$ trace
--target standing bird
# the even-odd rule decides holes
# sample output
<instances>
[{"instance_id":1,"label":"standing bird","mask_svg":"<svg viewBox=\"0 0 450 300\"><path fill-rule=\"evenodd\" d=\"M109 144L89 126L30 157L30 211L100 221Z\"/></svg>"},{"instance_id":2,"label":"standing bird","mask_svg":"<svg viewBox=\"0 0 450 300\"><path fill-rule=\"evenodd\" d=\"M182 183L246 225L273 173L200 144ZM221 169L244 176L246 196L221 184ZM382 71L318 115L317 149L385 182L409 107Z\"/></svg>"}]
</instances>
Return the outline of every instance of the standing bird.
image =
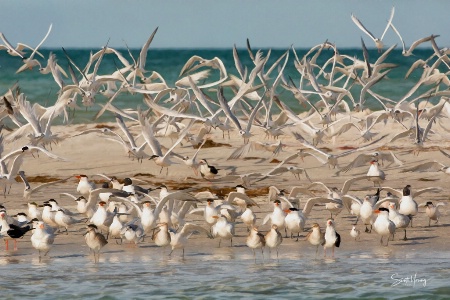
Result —
<instances>
[{"instance_id":1,"label":"standing bird","mask_svg":"<svg viewBox=\"0 0 450 300\"><path fill-rule=\"evenodd\" d=\"M325 244L325 240L324 233L321 231L320 226L318 223L314 223L312 226L312 231L308 233L307 237L306 235L306 240L316 247L316 255L317 257L319 246L319 245L323 245L322 246Z\"/></svg>"},{"instance_id":2,"label":"standing bird","mask_svg":"<svg viewBox=\"0 0 450 300\"><path fill-rule=\"evenodd\" d=\"M396 230L402 228L404 229L404 236L403 240L406 241L407 239L406 233L406 229L408 226L410 222L410 217L406 215L400 213L394 208L396 207L395 203L390 203L389 206L389 220L391 220L395 225Z\"/></svg>"},{"instance_id":3,"label":"standing bird","mask_svg":"<svg viewBox=\"0 0 450 300\"><path fill-rule=\"evenodd\" d=\"M28 231L32 230L32 227L28 225L23 227L17 226L13 224L9 224L9 228L7 231L7 235L14 240L14 250L17 250L17 239L22 238Z\"/></svg>"},{"instance_id":4,"label":"standing bird","mask_svg":"<svg viewBox=\"0 0 450 300\"><path fill-rule=\"evenodd\" d=\"M336 231L334 226L334 222L332 219L328 219L327 224L327 225L324 237L325 241L324 245L324 257L326 257L326 249L328 248L332 248L332 257L334 257L334 251L335 247L339 247L341 242L341 240L340 236Z\"/></svg>"},{"instance_id":5,"label":"standing bird","mask_svg":"<svg viewBox=\"0 0 450 300\"><path fill-rule=\"evenodd\" d=\"M89 224L88 226L87 224L87 232L84 234L86 243L94 255L94 263L100 262L99 261L99 254L101 249L108 243L104 235L98 232L97 231L97 226L93 224Z\"/></svg>"},{"instance_id":6,"label":"standing bird","mask_svg":"<svg viewBox=\"0 0 450 300\"><path fill-rule=\"evenodd\" d=\"M45 223L41 221L37 221L35 226L33 235L31 237L31 242L33 247L38 250L39 254L39 261L41 258L41 251L44 251L44 256L46 256L50 250L54 242L54 234L49 232L45 227Z\"/></svg>"},{"instance_id":7,"label":"standing bird","mask_svg":"<svg viewBox=\"0 0 450 300\"><path fill-rule=\"evenodd\" d=\"M256 258L255 249L261 248L262 257L263 261L264 259L264 254L263 249L265 245L266 244L264 235L258 231L257 227L252 227L248 236L246 240L246 245L250 248L252 249L254 256L255 264L256 262Z\"/></svg>"},{"instance_id":8,"label":"standing bird","mask_svg":"<svg viewBox=\"0 0 450 300\"><path fill-rule=\"evenodd\" d=\"M291 235L291 240L293 237L293 233L297 233L297 237L296 241L298 241L300 232L303 232L306 220L306 218L301 211L300 212L297 208L291 207L285 211L287 214L285 218L285 222L286 228L290 231Z\"/></svg>"},{"instance_id":9,"label":"standing bird","mask_svg":"<svg viewBox=\"0 0 450 300\"><path fill-rule=\"evenodd\" d=\"M357 228L356 230L356 226L353 226L350 232L350 236L354 238L356 242L357 238L358 240L360 236L360 232Z\"/></svg>"},{"instance_id":10,"label":"standing bird","mask_svg":"<svg viewBox=\"0 0 450 300\"><path fill-rule=\"evenodd\" d=\"M158 247L163 247L163 249L170 244L171 240L171 236L168 229L168 224L166 223L159 223L156 228L153 234L152 239Z\"/></svg>"},{"instance_id":11,"label":"standing bird","mask_svg":"<svg viewBox=\"0 0 450 300\"><path fill-rule=\"evenodd\" d=\"M440 206L444 206L445 204L444 202L440 202L435 205L430 201L425 202L427 203L422 203L418 206L420 207L424 207L425 205L426 209L425 212L429 219L429 228L431 225L431 220L432 220L436 221L436 225L439 221L439 217L441 216L439 209Z\"/></svg>"},{"instance_id":12,"label":"standing bird","mask_svg":"<svg viewBox=\"0 0 450 300\"><path fill-rule=\"evenodd\" d=\"M394 234L395 230L395 223L390 220L389 219L389 209L382 207L375 211L378 215L373 225L374 228L376 232L380 235L381 235L380 244L383 244L383 237L387 237L386 245L384 246L388 246L389 238L390 236Z\"/></svg>"},{"instance_id":13,"label":"standing bird","mask_svg":"<svg viewBox=\"0 0 450 300\"><path fill-rule=\"evenodd\" d=\"M262 223L263 225L267 223L268 219L269 220L271 221L271 225L276 225L279 230L285 229L285 212L282 210L281 205L281 201L277 199L273 202L274 208L272 213L267 214ZM286 234L287 236L287 232L286 230Z\"/></svg>"},{"instance_id":14,"label":"standing bird","mask_svg":"<svg viewBox=\"0 0 450 300\"><path fill-rule=\"evenodd\" d=\"M278 259L278 250L279 246L282 242L283 238L282 239L282 235L278 230L278 229L277 225L272 225L271 230L267 232L265 236L266 246L269 247L269 254L271 248L275 248L277 253L277 261Z\"/></svg>"},{"instance_id":15,"label":"standing bird","mask_svg":"<svg viewBox=\"0 0 450 300\"><path fill-rule=\"evenodd\" d=\"M95 183L89 181L87 175L76 175L78 176L74 176L79 179L79 182L77 186L77 192L81 194L83 197L88 198L89 196L89 192L94 189L95 189Z\"/></svg>"},{"instance_id":16,"label":"standing bird","mask_svg":"<svg viewBox=\"0 0 450 300\"><path fill-rule=\"evenodd\" d=\"M142 227L138 225L130 223L124 225L121 231L121 236L124 236L126 240L136 245L142 241L144 237L144 231Z\"/></svg>"},{"instance_id":17,"label":"standing bird","mask_svg":"<svg viewBox=\"0 0 450 300\"><path fill-rule=\"evenodd\" d=\"M398 197L401 197L398 202L400 205L398 212L404 215L409 216L411 220L410 223L412 228L412 219L418 212L418 205L414 198L425 192L439 192L443 190L441 188L431 187L422 189L412 192L411 185L407 184L402 190L398 190L388 187L383 187L383 189L389 192Z\"/></svg>"},{"instance_id":18,"label":"standing bird","mask_svg":"<svg viewBox=\"0 0 450 300\"><path fill-rule=\"evenodd\" d=\"M373 182L374 182L374 187L377 183L380 187L382 182L385 180L385 173L379 167L378 160L372 160L371 163L371 165L366 175L366 176L370 177L367 179Z\"/></svg>"},{"instance_id":19,"label":"standing bird","mask_svg":"<svg viewBox=\"0 0 450 300\"><path fill-rule=\"evenodd\" d=\"M247 232L249 232L254 226L256 222L256 214L251 210L249 206L246 207L246 208L239 217L241 218L243 222L247 227Z\"/></svg>"},{"instance_id":20,"label":"standing bird","mask_svg":"<svg viewBox=\"0 0 450 300\"><path fill-rule=\"evenodd\" d=\"M65 213L65 211L61 208L55 213L55 217L54 220L58 225L60 227L64 227L66 230L66 234L68 234L68 228L73 225L76 224L86 221L82 219L77 219Z\"/></svg>"},{"instance_id":21,"label":"standing bird","mask_svg":"<svg viewBox=\"0 0 450 300\"><path fill-rule=\"evenodd\" d=\"M234 223L229 223L226 217L222 215L217 215L219 216L213 216L213 218L217 218L217 222L212 226L212 233L213 237L218 237L220 238L219 243L219 249L220 247L222 238L223 239L230 239L230 244L231 248L233 246L232 241L232 239L235 233L234 224Z\"/></svg>"}]
</instances>

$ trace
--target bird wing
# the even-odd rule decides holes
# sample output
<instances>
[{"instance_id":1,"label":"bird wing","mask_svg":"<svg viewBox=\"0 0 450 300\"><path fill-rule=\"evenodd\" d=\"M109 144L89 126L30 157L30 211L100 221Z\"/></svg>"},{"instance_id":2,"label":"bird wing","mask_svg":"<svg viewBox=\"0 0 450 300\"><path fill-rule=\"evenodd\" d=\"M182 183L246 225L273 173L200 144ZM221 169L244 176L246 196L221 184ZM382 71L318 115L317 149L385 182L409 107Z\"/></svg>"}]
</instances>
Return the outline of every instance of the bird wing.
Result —
<instances>
[{"instance_id":1,"label":"bird wing","mask_svg":"<svg viewBox=\"0 0 450 300\"><path fill-rule=\"evenodd\" d=\"M204 233L209 238L214 238L208 230L198 225L191 223L185 223L183 227L180 232L179 232L181 236L187 237L193 233L194 232Z\"/></svg>"},{"instance_id":2,"label":"bird wing","mask_svg":"<svg viewBox=\"0 0 450 300\"><path fill-rule=\"evenodd\" d=\"M327 194L332 192L324 183L317 181L318 182L314 182L309 185L308 185L306 189L310 190L311 189L315 187L319 187L325 189Z\"/></svg>"},{"instance_id":3,"label":"bird wing","mask_svg":"<svg viewBox=\"0 0 450 300\"><path fill-rule=\"evenodd\" d=\"M193 124L194 124L194 120L190 120L189 124L187 125L179 135L178 139L173 144L167 151L164 156L165 157L166 157L171 154L173 150L177 145L181 143L181 142L189 131Z\"/></svg>"},{"instance_id":4,"label":"bird wing","mask_svg":"<svg viewBox=\"0 0 450 300\"><path fill-rule=\"evenodd\" d=\"M390 187L382 187L381 189L385 191L389 192L395 195L396 196L401 198L403 196L403 192L399 190L394 189Z\"/></svg>"},{"instance_id":5,"label":"bird wing","mask_svg":"<svg viewBox=\"0 0 450 300\"><path fill-rule=\"evenodd\" d=\"M167 201L171 200L188 201L194 201L199 202L199 200L193 196L185 192L181 191L176 191L178 192L174 192L167 195L161 199L160 200L154 211L154 215L156 220L158 218L160 213Z\"/></svg>"},{"instance_id":6,"label":"bird wing","mask_svg":"<svg viewBox=\"0 0 450 300\"><path fill-rule=\"evenodd\" d=\"M155 156L156 155L160 157L163 157L161 146L158 140L155 138L152 126L150 124L148 119L147 119L140 111L138 115L139 117L139 121L142 128L142 134L145 140L148 144L152 150Z\"/></svg>"},{"instance_id":7,"label":"bird wing","mask_svg":"<svg viewBox=\"0 0 450 300\"><path fill-rule=\"evenodd\" d=\"M427 162L408 168L404 169L401 171L402 173L407 172L435 172L440 171L443 167L447 167L446 166L436 161L431 161L433 162Z\"/></svg>"},{"instance_id":8,"label":"bird wing","mask_svg":"<svg viewBox=\"0 0 450 300\"><path fill-rule=\"evenodd\" d=\"M442 188L438 187L428 187L430 188L426 188L418 190L417 191L412 193L412 197L416 197L424 193L430 192L435 193L441 192L442 190Z\"/></svg>"},{"instance_id":9,"label":"bird wing","mask_svg":"<svg viewBox=\"0 0 450 300\"><path fill-rule=\"evenodd\" d=\"M351 210L351 205L354 203L358 203L356 204L362 205L362 200L358 198L355 196L350 195L346 194L348 195L343 195L341 198L344 206L348 211L349 213Z\"/></svg>"},{"instance_id":10,"label":"bird wing","mask_svg":"<svg viewBox=\"0 0 450 300\"><path fill-rule=\"evenodd\" d=\"M295 186L294 188L293 186L288 197L289 198L296 198L299 193L307 195L313 197L316 195L306 188L298 186Z\"/></svg>"},{"instance_id":11,"label":"bird wing","mask_svg":"<svg viewBox=\"0 0 450 300\"><path fill-rule=\"evenodd\" d=\"M382 204L386 202L394 202L397 207L399 203L399 199L395 197L387 197L382 199L378 201L377 201L373 207L374 210L378 209L381 205Z\"/></svg>"},{"instance_id":12,"label":"bird wing","mask_svg":"<svg viewBox=\"0 0 450 300\"><path fill-rule=\"evenodd\" d=\"M234 203L232 202L236 200L234 199L239 199L244 200L247 205L254 205L260 207L255 201L250 198L245 194L238 192L230 192L228 196L226 201L230 203Z\"/></svg>"},{"instance_id":13,"label":"bird wing","mask_svg":"<svg viewBox=\"0 0 450 300\"><path fill-rule=\"evenodd\" d=\"M142 210L137 204L133 202L129 199L124 197L115 197L116 200L117 198L117 200L126 202L132 205L136 210L138 214L139 218L141 218L142 214Z\"/></svg>"},{"instance_id":14,"label":"bird wing","mask_svg":"<svg viewBox=\"0 0 450 300\"><path fill-rule=\"evenodd\" d=\"M236 128L240 131L242 131L242 128L239 121L235 115L232 112L223 94L223 89L221 86L218 90L218 99L221 107L227 117L232 121Z\"/></svg>"},{"instance_id":15,"label":"bird wing","mask_svg":"<svg viewBox=\"0 0 450 300\"><path fill-rule=\"evenodd\" d=\"M341 191L341 194L347 194L348 190L349 190L351 185L357 181L364 180L362 179L366 179L371 176L362 175L364 176L359 176L349 179L345 181Z\"/></svg>"},{"instance_id":16,"label":"bird wing","mask_svg":"<svg viewBox=\"0 0 450 300\"><path fill-rule=\"evenodd\" d=\"M308 216L313 206L317 204L328 203L332 202L335 203L341 203L341 201L338 201L333 199L321 197L314 197L307 200L305 205L302 211L305 216Z\"/></svg>"},{"instance_id":17,"label":"bird wing","mask_svg":"<svg viewBox=\"0 0 450 300\"><path fill-rule=\"evenodd\" d=\"M347 172L351 169L354 168L365 165L371 161L373 157L371 154L370 154L362 153L364 154L359 154L355 159L346 166L340 169L340 171Z\"/></svg>"},{"instance_id":18,"label":"bird wing","mask_svg":"<svg viewBox=\"0 0 450 300\"><path fill-rule=\"evenodd\" d=\"M366 34L375 42L376 39L372 33L366 29L362 23L361 23L359 19L357 19L352 13L351 17L352 21Z\"/></svg>"},{"instance_id":19,"label":"bird wing","mask_svg":"<svg viewBox=\"0 0 450 300\"><path fill-rule=\"evenodd\" d=\"M384 40L383 39L389 27L391 27L392 22L395 12L395 8L393 5L391 12L390 17L388 21L387 25L384 30L380 38L380 40Z\"/></svg>"},{"instance_id":20,"label":"bird wing","mask_svg":"<svg viewBox=\"0 0 450 300\"><path fill-rule=\"evenodd\" d=\"M144 70L146 62L146 60L148 49L159 27L156 27L156 28L152 33L149 38L146 42L142 48L140 52L139 61L139 68L143 70Z\"/></svg>"}]
</instances>

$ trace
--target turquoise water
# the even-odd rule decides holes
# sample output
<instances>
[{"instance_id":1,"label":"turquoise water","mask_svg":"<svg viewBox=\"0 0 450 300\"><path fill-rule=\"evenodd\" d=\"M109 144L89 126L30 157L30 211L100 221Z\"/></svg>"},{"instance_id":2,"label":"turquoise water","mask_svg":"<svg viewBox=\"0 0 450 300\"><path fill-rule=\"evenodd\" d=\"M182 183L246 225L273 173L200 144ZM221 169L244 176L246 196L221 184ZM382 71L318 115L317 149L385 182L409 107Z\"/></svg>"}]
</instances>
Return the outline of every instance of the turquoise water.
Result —
<instances>
[{"instance_id":1,"label":"turquoise water","mask_svg":"<svg viewBox=\"0 0 450 300\"><path fill-rule=\"evenodd\" d=\"M41 75L37 69L27 70L16 75L15 72L22 64L19 58L8 55L5 51L0 51L0 93L6 92L14 83L18 82L21 89L32 103L37 102L44 105L50 105L56 101L59 89L51 74ZM175 83L179 78L179 74L183 66L194 54L207 59L217 57L222 60L229 74L238 75L233 60L232 49L220 49L174 50L154 49L150 48L147 55L146 69L150 72L155 71L162 75L170 87L175 87ZM391 99L398 100L402 98L417 81L422 73L420 69L416 70L408 79L404 78L410 66L418 59L426 59L434 53L431 49L415 49L415 56L404 57L399 50L394 50L385 61L399 65L389 73L385 79L373 87L373 91ZM122 93L115 99L114 104L121 108L135 108L139 105L144 106L141 95L133 95ZM66 49L70 56L80 68L84 68L89 60L90 50L72 49ZM103 58L98 74L107 75L117 70L113 59L119 65L121 65L114 54L108 54ZM286 91L280 87L277 91L280 97L284 101L294 110L298 112L304 110L290 92ZM93 106L86 111L84 107L76 113L74 123L89 122L100 106ZM68 68L68 62L61 49L44 49L40 52L45 56L45 60L40 59L44 67L50 51L56 54L59 63L67 72ZM300 75L294 65L294 56L291 49L288 63L284 73L286 78L292 77L295 82L299 83ZM238 51L242 64L251 71L253 64L245 48ZM340 54L363 59L361 49L342 49ZM335 53L330 50L324 50L317 60L317 65L322 65ZM272 51L267 65L270 65L287 50L279 49ZM375 62L380 54L375 50L369 50L370 62ZM369 107L376 109L382 108L374 102L370 95L366 97ZM354 99L359 99L360 86L356 85L351 89ZM96 103L104 103L108 100L101 95L96 95ZM300 59L306 54L306 50L299 49L295 51ZM132 62L127 50L119 50L128 61ZM105 114L99 121L112 120L111 115ZM217 98L214 91L206 91L213 99ZM422 87L415 93L418 94L431 87ZM133 50L132 55L137 58L140 50ZM227 88L225 96L231 97L232 93ZM65 78L65 84L72 84L71 79ZM272 72L272 80L276 77L277 71ZM311 100L319 99L317 95L312 95ZM212 74L211 82L215 79L217 75ZM263 53L267 55L268 49L262 49ZM429 99L434 103L439 99ZM337 86L343 85L342 80ZM93 53L99 49L92 49ZM259 49L253 49L254 53ZM327 84L323 79L322 83Z\"/></svg>"}]
</instances>

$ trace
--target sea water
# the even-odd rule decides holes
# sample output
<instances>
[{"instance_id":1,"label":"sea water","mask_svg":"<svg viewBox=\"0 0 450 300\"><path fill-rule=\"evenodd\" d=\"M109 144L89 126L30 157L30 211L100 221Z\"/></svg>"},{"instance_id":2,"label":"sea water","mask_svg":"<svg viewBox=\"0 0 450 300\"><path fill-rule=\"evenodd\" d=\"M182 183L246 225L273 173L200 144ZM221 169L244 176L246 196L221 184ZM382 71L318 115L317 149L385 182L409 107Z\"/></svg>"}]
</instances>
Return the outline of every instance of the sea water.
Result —
<instances>
[{"instance_id":1,"label":"sea water","mask_svg":"<svg viewBox=\"0 0 450 300\"><path fill-rule=\"evenodd\" d=\"M59 87L55 82L51 74L41 75L37 68L16 74L16 70L22 65L21 58L9 56L5 51L0 51L0 94L4 93L17 82L21 90L30 102L48 106L56 102L58 97ZM176 81L180 79L180 72L187 61L194 55L207 59L217 58L221 59L229 75L239 76L234 62L232 49L149 49L145 66L148 76L154 71L159 73L164 79L169 87L174 88ZM372 87L372 91L395 101L401 100L417 82L422 74L423 68L417 68L408 78L404 77L415 60L429 58L433 53L433 49L417 49L414 56L404 57L398 48L389 54L384 62L397 65L380 82ZM104 104L108 99L99 93L95 97L96 106L86 108L81 105L79 99L78 104L81 108L74 115L73 123L82 123L91 122L94 115L101 107L96 104ZM122 93L113 101L114 105L120 108L146 108L141 95L137 94ZM68 55L80 69L84 69L89 61L90 53L100 51L100 49L65 49ZM107 75L111 74L123 66L114 54L106 54L103 58L99 67L98 75ZM300 112L311 108L306 105L300 105L299 101L293 97L292 93L279 86L276 90L277 96L296 112ZM54 53L61 67L69 74L69 62L62 49L40 49L45 59L39 58L43 67L47 65L47 60L50 52ZM283 74L287 81L291 79L298 87L301 76L294 63L295 57L293 51L289 50L289 59ZM269 68L275 61L285 53L288 49L261 49L264 58L270 54L265 70ZM246 49L239 49L238 53L243 65L250 73L254 65ZM363 60L362 49L339 49L340 55L345 55ZM316 63L320 67L335 54L333 50L323 50ZM351 79L348 85L355 101L359 101L361 88L360 84L353 84ZM373 109L379 109L383 107L367 93L366 98L366 105ZM381 54L375 50L369 50L370 63L374 63ZM326 85L330 83L319 75L320 70L314 67L314 72L321 84ZM206 82L213 82L219 78L218 70L212 70L210 77ZM129 62L133 61L127 49L117 49ZM98 121L114 121L113 114L105 113ZM214 87L203 91L217 101L217 96ZM301 59L307 53L307 49L296 49L297 56ZM419 95L433 86L422 86L413 96ZM273 82L279 72L276 67L268 79ZM138 59L140 49L134 49L130 51L134 59ZM228 100L232 98L233 92L225 87L225 95ZM311 102L320 101L319 95L310 95ZM74 84L70 78L63 78L65 85ZM314 90L305 79L304 89ZM345 79L332 84L339 87L345 83ZM436 104L440 99L437 98L424 99ZM82 80L82 75L75 69L75 73L78 80ZM348 98L344 98L349 104L351 109L353 107ZM328 73L331 69L331 62L326 69ZM334 78L338 78L341 74L337 72ZM255 85L261 82L256 78ZM350 61L346 60L347 65L351 65ZM92 65L88 73L94 69ZM197 70L205 70L206 66Z\"/></svg>"}]
</instances>

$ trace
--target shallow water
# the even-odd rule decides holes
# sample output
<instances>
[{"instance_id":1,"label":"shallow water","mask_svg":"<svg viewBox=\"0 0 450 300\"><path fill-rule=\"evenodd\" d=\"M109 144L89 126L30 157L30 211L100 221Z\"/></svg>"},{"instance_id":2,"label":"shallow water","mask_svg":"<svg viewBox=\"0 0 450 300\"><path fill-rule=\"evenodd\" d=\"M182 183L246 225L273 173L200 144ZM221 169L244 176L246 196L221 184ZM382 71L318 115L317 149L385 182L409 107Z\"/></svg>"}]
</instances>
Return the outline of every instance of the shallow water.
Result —
<instances>
[{"instance_id":1,"label":"shallow water","mask_svg":"<svg viewBox=\"0 0 450 300\"><path fill-rule=\"evenodd\" d=\"M277 262L275 252L269 260L267 250L264 262L261 257L261 253L257 251L256 264L252 253L247 247L216 248L207 253L191 253L187 250L184 260L176 252L170 258L155 247L144 246L136 251L103 251L99 264L94 264L91 258L83 254L54 255L39 262L38 257L13 253L0 255L0 263L3 276L0 280L0 293L3 299L33 298L38 299L144 299L152 298L211 299L235 298L250 299L282 298L287 299L309 298L314 299L383 298L434 299L447 298L450 291L448 280L450 273L449 254L442 252L412 253L402 253L388 248L375 250L371 253L364 253L360 251L340 253L336 250L336 258L314 258L314 251L303 254L297 253L284 254L280 248L280 258Z\"/></svg>"}]
</instances>

